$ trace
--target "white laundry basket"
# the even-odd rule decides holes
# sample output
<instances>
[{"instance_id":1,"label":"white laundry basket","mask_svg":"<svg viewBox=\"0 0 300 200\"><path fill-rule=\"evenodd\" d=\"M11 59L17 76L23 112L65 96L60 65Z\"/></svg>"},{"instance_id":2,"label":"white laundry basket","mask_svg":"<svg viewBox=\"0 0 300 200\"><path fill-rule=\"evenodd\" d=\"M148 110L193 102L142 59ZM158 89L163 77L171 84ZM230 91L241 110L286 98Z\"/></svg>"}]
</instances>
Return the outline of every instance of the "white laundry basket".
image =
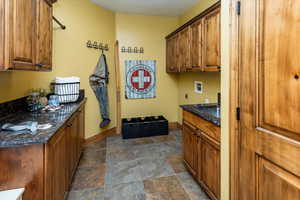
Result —
<instances>
[{"instance_id":1,"label":"white laundry basket","mask_svg":"<svg viewBox=\"0 0 300 200\"><path fill-rule=\"evenodd\" d=\"M76 77L72 77L68 78L56 78L52 85L54 93L58 96L60 104L61 103L68 103L75 102L77 101L79 97L80 83L80 79Z\"/></svg>"}]
</instances>

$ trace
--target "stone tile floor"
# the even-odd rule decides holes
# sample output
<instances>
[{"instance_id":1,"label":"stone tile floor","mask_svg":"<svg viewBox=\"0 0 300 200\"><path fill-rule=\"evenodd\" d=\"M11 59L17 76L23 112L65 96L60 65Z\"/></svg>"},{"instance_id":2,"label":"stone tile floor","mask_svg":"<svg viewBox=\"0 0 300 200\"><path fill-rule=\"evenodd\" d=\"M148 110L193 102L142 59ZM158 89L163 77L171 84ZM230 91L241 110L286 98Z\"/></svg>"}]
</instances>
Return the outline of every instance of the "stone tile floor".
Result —
<instances>
[{"instance_id":1,"label":"stone tile floor","mask_svg":"<svg viewBox=\"0 0 300 200\"><path fill-rule=\"evenodd\" d=\"M164 136L127 140L122 140L121 136L117 135L112 136L103 141L94 143L86 146L78 168L74 178L68 200L207 200L209 199L186 170L182 162L181 146L182 140L180 131L172 131L169 136Z\"/></svg>"}]
</instances>

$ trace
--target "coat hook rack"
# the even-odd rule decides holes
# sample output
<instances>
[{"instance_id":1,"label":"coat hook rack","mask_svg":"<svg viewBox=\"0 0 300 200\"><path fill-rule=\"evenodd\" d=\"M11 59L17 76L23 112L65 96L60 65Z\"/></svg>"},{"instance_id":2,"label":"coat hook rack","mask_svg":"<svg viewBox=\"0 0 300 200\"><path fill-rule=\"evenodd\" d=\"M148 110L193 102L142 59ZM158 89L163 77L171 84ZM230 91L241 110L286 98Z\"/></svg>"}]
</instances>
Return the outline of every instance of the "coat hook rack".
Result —
<instances>
[{"instance_id":1,"label":"coat hook rack","mask_svg":"<svg viewBox=\"0 0 300 200\"><path fill-rule=\"evenodd\" d=\"M95 41L93 42L90 40L89 40L86 45L88 49L89 48L97 49L103 51L109 51L109 47L108 44L99 43Z\"/></svg>"},{"instance_id":2,"label":"coat hook rack","mask_svg":"<svg viewBox=\"0 0 300 200\"><path fill-rule=\"evenodd\" d=\"M142 47L138 48L138 47L131 48L133 47L127 47L127 49L124 45L121 49L121 52L124 53L138 53L143 54L144 52L144 48Z\"/></svg>"}]
</instances>

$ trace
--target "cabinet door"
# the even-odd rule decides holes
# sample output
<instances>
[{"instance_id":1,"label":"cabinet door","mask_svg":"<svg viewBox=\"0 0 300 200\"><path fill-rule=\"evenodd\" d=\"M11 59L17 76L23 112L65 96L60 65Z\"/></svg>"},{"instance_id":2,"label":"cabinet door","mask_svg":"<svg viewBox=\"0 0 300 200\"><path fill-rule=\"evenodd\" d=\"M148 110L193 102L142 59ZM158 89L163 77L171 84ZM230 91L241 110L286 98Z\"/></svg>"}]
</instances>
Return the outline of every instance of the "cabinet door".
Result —
<instances>
[{"instance_id":1,"label":"cabinet door","mask_svg":"<svg viewBox=\"0 0 300 200\"><path fill-rule=\"evenodd\" d=\"M85 141L85 109L83 106L79 111L79 141L80 139L79 144L79 152L80 156L83 150L83 146Z\"/></svg>"},{"instance_id":2,"label":"cabinet door","mask_svg":"<svg viewBox=\"0 0 300 200\"><path fill-rule=\"evenodd\" d=\"M200 135L202 134L200 134L196 137L198 137L197 148L197 175L196 179L200 182L202 181L202 161L203 163L202 156L202 140Z\"/></svg>"},{"instance_id":3,"label":"cabinet door","mask_svg":"<svg viewBox=\"0 0 300 200\"><path fill-rule=\"evenodd\" d=\"M204 17L203 21L204 25L203 42L204 40L203 55L204 55L203 60L203 70L206 71L218 71L221 64L220 57L221 59L220 52L220 8L217 8L217 9L213 11Z\"/></svg>"},{"instance_id":4,"label":"cabinet door","mask_svg":"<svg viewBox=\"0 0 300 200\"><path fill-rule=\"evenodd\" d=\"M76 152L76 147L75 140L76 142L76 137L74 137L74 133L76 133L75 125L76 125L75 119L77 118L73 117L72 120L71 118L67 124L67 143L66 147L67 157L66 178L66 183L68 188L69 186L71 181L75 170L75 164L76 156L75 150Z\"/></svg>"},{"instance_id":5,"label":"cabinet door","mask_svg":"<svg viewBox=\"0 0 300 200\"><path fill-rule=\"evenodd\" d=\"M46 185L45 190L46 200L62 200L64 199L66 190L67 190L65 182L65 178L66 156L66 129L64 128L59 131L50 141L46 146L46 182L45 180Z\"/></svg>"},{"instance_id":6,"label":"cabinet door","mask_svg":"<svg viewBox=\"0 0 300 200\"><path fill-rule=\"evenodd\" d=\"M36 63L39 68L39 70L51 70L52 66L52 34L53 30L52 17L52 4L48 2L47 4L45 0L38 0L37 19L37 52Z\"/></svg>"},{"instance_id":7,"label":"cabinet door","mask_svg":"<svg viewBox=\"0 0 300 200\"><path fill-rule=\"evenodd\" d=\"M5 68L5 50L4 52L5 46L5 4L6 4L5 0L0 0L0 71L4 70Z\"/></svg>"},{"instance_id":8,"label":"cabinet door","mask_svg":"<svg viewBox=\"0 0 300 200\"><path fill-rule=\"evenodd\" d=\"M196 132L197 131L196 128L186 122L184 122L183 127L183 155L184 161L189 171L196 177L197 171L197 142L198 140Z\"/></svg>"},{"instance_id":9,"label":"cabinet door","mask_svg":"<svg viewBox=\"0 0 300 200\"><path fill-rule=\"evenodd\" d=\"M179 60L180 72L185 72L191 70L191 64L190 47L191 31L190 27L187 27L178 34L180 34L179 43Z\"/></svg>"},{"instance_id":10,"label":"cabinet door","mask_svg":"<svg viewBox=\"0 0 300 200\"><path fill-rule=\"evenodd\" d=\"M70 136L71 134L70 148L71 152L70 153L72 157L71 162L71 175L73 176L74 173L76 169L78 160L78 137L79 133L78 128L78 116L77 116L75 117L74 117L70 125Z\"/></svg>"},{"instance_id":11,"label":"cabinet door","mask_svg":"<svg viewBox=\"0 0 300 200\"><path fill-rule=\"evenodd\" d=\"M200 20L191 25L191 64L193 71L201 71L202 69L202 31L203 33L202 24L202 19L201 18Z\"/></svg>"},{"instance_id":12,"label":"cabinet door","mask_svg":"<svg viewBox=\"0 0 300 200\"><path fill-rule=\"evenodd\" d=\"M201 164L202 164L201 170L202 168L201 182L206 186L207 192L212 199L219 199L220 197L220 155L219 144L217 144L209 139L205 136L203 136L201 142L201 154L202 160Z\"/></svg>"},{"instance_id":13,"label":"cabinet door","mask_svg":"<svg viewBox=\"0 0 300 200\"><path fill-rule=\"evenodd\" d=\"M167 72L170 73L179 72L179 70L177 62L177 50L178 34L175 35L167 39L167 58Z\"/></svg>"},{"instance_id":14,"label":"cabinet door","mask_svg":"<svg viewBox=\"0 0 300 200\"><path fill-rule=\"evenodd\" d=\"M7 19L10 28L9 29L6 37L10 39L9 45L9 49L6 49L10 56L10 69L29 70L35 70L36 43L36 30L37 0L12 0L8 2L9 10L9 20Z\"/></svg>"}]
</instances>

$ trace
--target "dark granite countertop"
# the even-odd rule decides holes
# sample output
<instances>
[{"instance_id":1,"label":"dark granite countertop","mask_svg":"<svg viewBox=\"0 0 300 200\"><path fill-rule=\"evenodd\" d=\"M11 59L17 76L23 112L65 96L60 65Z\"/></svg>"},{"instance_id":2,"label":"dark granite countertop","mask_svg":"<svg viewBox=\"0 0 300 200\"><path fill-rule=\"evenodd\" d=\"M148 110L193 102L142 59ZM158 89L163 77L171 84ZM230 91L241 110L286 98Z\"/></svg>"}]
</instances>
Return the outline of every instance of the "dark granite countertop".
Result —
<instances>
[{"instance_id":1,"label":"dark granite countertop","mask_svg":"<svg viewBox=\"0 0 300 200\"><path fill-rule=\"evenodd\" d=\"M182 105L180 106L182 109L192 113L214 124L217 126L219 126L221 125L220 120L220 107L216 104L198 104L194 105Z\"/></svg>"},{"instance_id":2,"label":"dark granite countertop","mask_svg":"<svg viewBox=\"0 0 300 200\"><path fill-rule=\"evenodd\" d=\"M29 132L25 132L21 135L17 135L13 132L5 131L0 130L0 148L9 147L14 147L25 146L35 144L43 144L47 143L50 139L70 118L79 108L83 104L87 101L85 99L79 103L75 103L65 104L60 110L53 112L45 112L41 111L37 112L31 112L33 113L21 111L9 116L5 119L1 119L0 123L0 127L5 123L14 123L12 124L20 123L26 121L36 121L40 124L44 124L48 123L52 125L52 127L46 130L38 130L35 135L30 134Z\"/></svg>"}]
</instances>

